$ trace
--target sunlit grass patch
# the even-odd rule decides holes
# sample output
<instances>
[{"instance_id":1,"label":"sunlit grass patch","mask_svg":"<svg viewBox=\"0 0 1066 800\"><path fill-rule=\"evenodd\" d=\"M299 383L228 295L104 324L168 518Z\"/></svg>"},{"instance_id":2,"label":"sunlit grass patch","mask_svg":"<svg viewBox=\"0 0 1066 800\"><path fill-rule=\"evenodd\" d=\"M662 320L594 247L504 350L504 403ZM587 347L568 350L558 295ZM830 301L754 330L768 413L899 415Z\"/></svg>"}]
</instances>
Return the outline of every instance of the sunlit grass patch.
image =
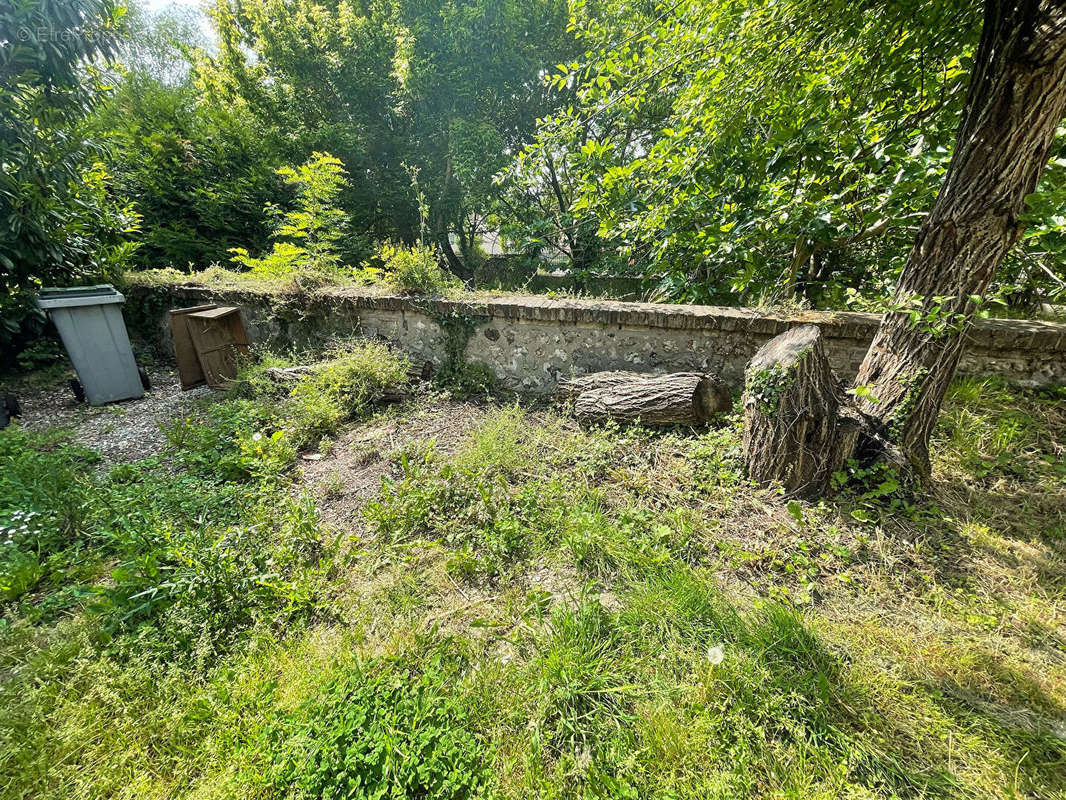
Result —
<instances>
[{"instance_id":1,"label":"sunlit grass patch","mask_svg":"<svg viewBox=\"0 0 1066 800\"><path fill-rule=\"evenodd\" d=\"M821 503L791 503L743 479L735 419L703 432L579 425L553 410L508 405L495 409L457 446L401 436L380 458L384 483L363 507L366 527L323 530L317 507L296 485L298 424L327 420L285 385L280 392L258 368L247 371L242 387L182 420L166 458L99 472L82 469L93 457L52 439L8 439L9 481L19 506L50 508L69 478L77 497L67 516L77 550L55 528L54 569L5 607L0 643L0 794L48 797L311 797L340 795L402 797L1056 797L1066 792L1066 677L1060 525L1063 511L1054 463L1066 426L1053 398L980 382L962 383L939 435L939 487L926 498L853 490ZM373 398L383 375L360 362L300 385L340 413L328 423L376 425ZM1033 471L975 473L971 460L1014 449ZM1010 403L1030 420L1002 433L998 420ZM410 419L402 405L387 417L399 432ZM957 432L962 423L980 429L972 444ZM59 480L33 478L42 466L53 466ZM90 593L49 600L75 584Z\"/></svg>"},{"instance_id":2,"label":"sunlit grass patch","mask_svg":"<svg viewBox=\"0 0 1066 800\"><path fill-rule=\"evenodd\" d=\"M940 460L941 465L957 463L970 479L989 480L998 477L1028 478L1035 475L1066 478L1066 412L1062 392L1032 393L1023 394L1009 390L1001 380L992 378L966 378L958 381L950 389L940 422L937 443L947 448Z\"/></svg>"}]
</instances>

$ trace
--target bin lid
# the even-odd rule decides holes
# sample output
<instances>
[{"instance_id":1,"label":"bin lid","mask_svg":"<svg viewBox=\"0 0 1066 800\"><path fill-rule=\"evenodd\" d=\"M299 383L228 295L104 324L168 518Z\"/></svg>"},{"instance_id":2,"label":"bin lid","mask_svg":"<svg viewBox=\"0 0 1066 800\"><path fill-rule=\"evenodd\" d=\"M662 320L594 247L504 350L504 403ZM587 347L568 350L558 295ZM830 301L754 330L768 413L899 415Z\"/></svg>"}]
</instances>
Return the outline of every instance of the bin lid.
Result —
<instances>
[{"instance_id":1,"label":"bin lid","mask_svg":"<svg viewBox=\"0 0 1066 800\"><path fill-rule=\"evenodd\" d=\"M60 288L43 288L38 295L37 304L43 310L57 308L124 303L125 297L109 284L91 286Z\"/></svg>"}]
</instances>

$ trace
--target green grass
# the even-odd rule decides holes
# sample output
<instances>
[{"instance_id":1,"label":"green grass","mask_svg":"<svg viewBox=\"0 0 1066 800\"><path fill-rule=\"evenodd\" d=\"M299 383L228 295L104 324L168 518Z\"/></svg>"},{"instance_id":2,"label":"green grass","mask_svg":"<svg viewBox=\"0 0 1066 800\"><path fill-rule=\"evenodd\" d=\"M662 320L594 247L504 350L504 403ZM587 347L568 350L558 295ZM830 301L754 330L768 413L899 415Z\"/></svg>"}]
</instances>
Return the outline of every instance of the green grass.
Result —
<instances>
[{"instance_id":1,"label":"green grass","mask_svg":"<svg viewBox=\"0 0 1066 800\"><path fill-rule=\"evenodd\" d=\"M411 439L390 453L383 484L348 528L326 529L293 468L296 450L321 443L348 425L405 427L405 410L375 418L374 401L404 370L384 351L357 348L331 354L320 370L280 390L252 365L232 394L176 423L165 456L100 472L92 454L64 444L61 432L36 437L12 428L0 434L0 521L37 512L1 554L9 588L0 635L0 797L427 797L721 797L1066 797L1066 536L1066 398L969 379L954 386L933 447L939 484L922 499L901 495L890 473L853 471L837 499L814 504L789 503L742 480L737 420L701 433L604 427L583 430L555 412L511 406L492 410L455 450Z\"/></svg>"}]
</instances>

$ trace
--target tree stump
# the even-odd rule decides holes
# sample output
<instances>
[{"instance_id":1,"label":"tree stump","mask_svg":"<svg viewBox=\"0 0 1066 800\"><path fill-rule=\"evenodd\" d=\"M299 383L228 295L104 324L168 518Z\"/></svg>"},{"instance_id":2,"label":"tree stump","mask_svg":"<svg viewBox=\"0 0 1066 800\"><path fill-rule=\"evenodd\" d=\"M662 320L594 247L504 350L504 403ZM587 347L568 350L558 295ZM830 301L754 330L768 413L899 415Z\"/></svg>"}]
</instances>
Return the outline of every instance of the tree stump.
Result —
<instances>
[{"instance_id":1,"label":"tree stump","mask_svg":"<svg viewBox=\"0 0 1066 800\"><path fill-rule=\"evenodd\" d=\"M658 426L675 424L696 425L704 424L714 416L732 408L732 398L728 387L717 377L699 373L674 373L665 375L629 377L626 381L584 391L578 397L574 406L574 414L580 421L595 422L612 419L624 422L639 422L645 425Z\"/></svg>"},{"instance_id":2,"label":"tree stump","mask_svg":"<svg viewBox=\"0 0 1066 800\"><path fill-rule=\"evenodd\" d=\"M853 454L862 428L861 420L832 370L826 357L819 329L813 325L803 325L774 338L758 351L746 369L744 400L744 439L745 461L749 476L760 484L780 483L790 497L815 498L830 494L832 477Z\"/></svg>"}]
</instances>

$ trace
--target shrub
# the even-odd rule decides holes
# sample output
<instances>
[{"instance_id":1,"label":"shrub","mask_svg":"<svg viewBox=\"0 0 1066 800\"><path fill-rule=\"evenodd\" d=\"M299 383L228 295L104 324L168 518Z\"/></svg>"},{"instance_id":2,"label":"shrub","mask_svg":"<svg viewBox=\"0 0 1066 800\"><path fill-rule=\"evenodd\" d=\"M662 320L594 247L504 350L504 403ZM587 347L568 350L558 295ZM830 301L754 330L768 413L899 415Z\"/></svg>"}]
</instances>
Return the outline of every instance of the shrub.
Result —
<instances>
[{"instance_id":1,"label":"shrub","mask_svg":"<svg viewBox=\"0 0 1066 800\"><path fill-rule=\"evenodd\" d=\"M256 420L261 431L284 430L284 441L297 448L313 445L323 437L335 433L341 424L368 413L387 391L401 390L408 380L409 362L380 342L356 340L336 345L293 384L281 387L265 374L267 369L285 365L284 360L268 355L242 370L232 391L239 396L233 402L255 410L244 412L247 418ZM245 425L240 429L245 433L251 430ZM280 390L281 403L275 401Z\"/></svg>"},{"instance_id":2,"label":"shrub","mask_svg":"<svg viewBox=\"0 0 1066 800\"><path fill-rule=\"evenodd\" d=\"M45 317L32 301L41 285L69 285L87 281L116 280L135 248L128 235L137 229L139 217L130 202L115 195L106 169L95 160L103 145L85 132L84 119L107 90L107 63L114 59L124 10L115 3L78 0L31 0L0 4L0 29L3 37L0 82L3 110L0 120L0 370L13 366L13 357L44 331Z\"/></svg>"},{"instance_id":3,"label":"shrub","mask_svg":"<svg viewBox=\"0 0 1066 800\"><path fill-rule=\"evenodd\" d=\"M379 399L387 388L401 386L407 382L407 360L394 353L383 343L366 341L353 344L344 350L335 351L333 358L320 364L291 390L293 427L296 440L303 443L334 432L341 423L368 411L373 403Z\"/></svg>"},{"instance_id":4,"label":"shrub","mask_svg":"<svg viewBox=\"0 0 1066 800\"><path fill-rule=\"evenodd\" d=\"M442 267L432 249L423 244L408 247L387 242L380 247L378 257L382 263L385 281L401 292L426 295L441 294L459 287L460 283L456 277Z\"/></svg>"},{"instance_id":5,"label":"shrub","mask_svg":"<svg viewBox=\"0 0 1066 800\"><path fill-rule=\"evenodd\" d=\"M261 258L252 257L244 248L231 248L233 262L265 276L278 277L302 273L312 276L335 275L341 272L340 244L347 232L347 217L337 203L345 182L345 171L340 160L327 153L316 152L306 163L296 168L282 167L276 172L296 188L296 209L281 213L275 206L268 205L265 211L276 219L273 237L275 241L271 252Z\"/></svg>"}]
</instances>

